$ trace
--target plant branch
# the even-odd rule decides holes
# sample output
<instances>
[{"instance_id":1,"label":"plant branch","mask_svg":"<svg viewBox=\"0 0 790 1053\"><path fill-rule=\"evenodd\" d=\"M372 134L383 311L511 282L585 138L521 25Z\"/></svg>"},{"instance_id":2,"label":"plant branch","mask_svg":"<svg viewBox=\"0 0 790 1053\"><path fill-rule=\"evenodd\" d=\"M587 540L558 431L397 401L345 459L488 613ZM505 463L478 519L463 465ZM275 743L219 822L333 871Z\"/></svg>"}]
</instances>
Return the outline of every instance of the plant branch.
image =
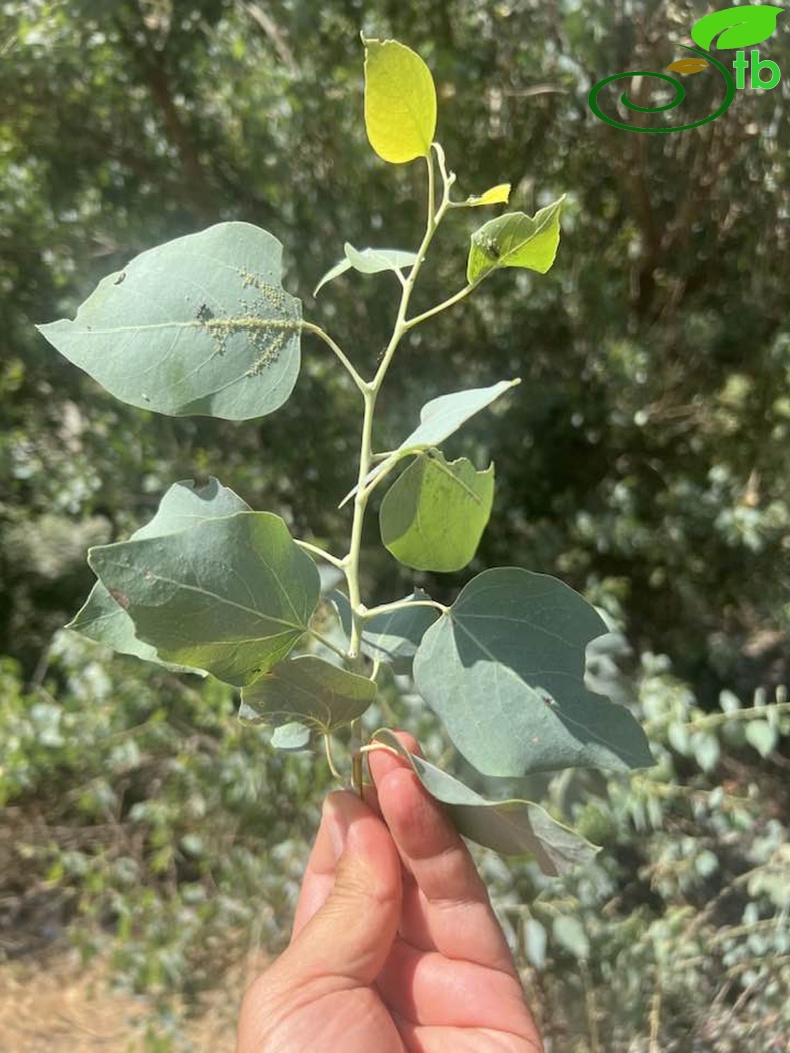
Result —
<instances>
[{"instance_id":1,"label":"plant branch","mask_svg":"<svg viewBox=\"0 0 790 1053\"><path fill-rule=\"evenodd\" d=\"M353 621L348 655L353 659L358 654L362 631L362 617L366 611L361 601L359 583L359 563L364 516L370 492L364 485L372 461L372 430L376 401L393 356L407 328L406 316L410 300L416 281L437 228L450 203L448 193L455 176L446 174L441 147L432 143L432 150L426 155L427 175L427 210L426 229L417 253L417 258L402 286L401 297L393 330L373 380L360 386L365 404L361 440L358 479L355 497L350 548L343 562L347 581ZM433 152L434 148L439 159L443 185L442 197L437 209L436 200L436 183Z\"/></svg>"},{"instance_id":2,"label":"plant branch","mask_svg":"<svg viewBox=\"0 0 790 1053\"><path fill-rule=\"evenodd\" d=\"M472 292L480 282L479 280L469 283L455 294L434 307L410 319L405 322L405 329L409 330L422 322L459 302Z\"/></svg>"}]
</instances>

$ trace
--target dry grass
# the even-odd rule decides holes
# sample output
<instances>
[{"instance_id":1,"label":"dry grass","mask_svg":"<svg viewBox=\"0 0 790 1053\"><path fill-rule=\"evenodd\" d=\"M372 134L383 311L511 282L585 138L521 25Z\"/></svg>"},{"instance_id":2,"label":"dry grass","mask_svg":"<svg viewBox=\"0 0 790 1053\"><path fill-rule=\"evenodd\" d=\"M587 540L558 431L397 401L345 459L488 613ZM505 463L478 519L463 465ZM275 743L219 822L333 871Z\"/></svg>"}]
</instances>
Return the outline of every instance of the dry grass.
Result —
<instances>
[{"instance_id":1,"label":"dry grass","mask_svg":"<svg viewBox=\"0 0 790 1053\"><path fill-rule=\"evenodd\" d=\"M0 1053L146 1053L150 1046L143 1035L152 1018L145 997L119 993L112 989L106 960L98 959L85 968L72 953L49 954L22 962L0 964ZM255 955L227 972L214 992L204 999L199 1015L185 1013L183 1023L184 1047L199 1053L233 1053L236 1021L240 998L248 983L265 962L263 955Z\"/></svg>"}]
</instances>

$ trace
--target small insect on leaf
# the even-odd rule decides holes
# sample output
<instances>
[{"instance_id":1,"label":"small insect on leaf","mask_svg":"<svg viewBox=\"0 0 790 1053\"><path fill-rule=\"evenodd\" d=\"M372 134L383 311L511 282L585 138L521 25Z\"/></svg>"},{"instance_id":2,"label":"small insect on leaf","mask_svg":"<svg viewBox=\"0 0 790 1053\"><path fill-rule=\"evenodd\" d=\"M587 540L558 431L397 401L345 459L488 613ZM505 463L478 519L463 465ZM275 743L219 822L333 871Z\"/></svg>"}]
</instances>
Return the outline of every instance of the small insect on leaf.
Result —
<instances>
[{"instance_id":1,"label":"small insect on leaf","mask_svg":"<svg viewBox=\"0 0 790 1053\"><path fill-rule=\"evenodd\" d=\"M704 59L692 58L682 58L674 62L666 67L667 70L687 75L697 73L701 71L710 64Z\"/></svg>"},{"instance_id":2,"label":"small insect on leaf","mask_svg":"<svg viewBox=\"0 0 790 1053\"><path fill-rule=\"evenodd\" d=\"M499 259L501 255L501 251L495 239L489 236L485 236L480 239L479 244L485 253L491 258L495 260Z\"/></svg>"}]
</instances>

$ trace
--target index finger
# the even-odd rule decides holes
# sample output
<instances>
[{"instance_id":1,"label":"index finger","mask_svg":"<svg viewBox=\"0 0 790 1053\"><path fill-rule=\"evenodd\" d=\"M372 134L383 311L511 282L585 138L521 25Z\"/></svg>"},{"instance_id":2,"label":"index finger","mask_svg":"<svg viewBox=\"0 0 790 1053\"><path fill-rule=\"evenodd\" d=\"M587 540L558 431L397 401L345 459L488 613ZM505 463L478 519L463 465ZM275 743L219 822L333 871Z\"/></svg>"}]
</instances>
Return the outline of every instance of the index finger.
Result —
<instances>
[{"instance_id":1,"label":"index finger","mask_svg":"<svg viewBox=\"0 0 790 1053\"><path fill-rule=\"evenodd\" d=\"M405 872L401 936L415 946L509 971L513 970L512 957L471 854L444 807L430 795L406 760L386 750L373 750L368 755L368 764L377 789L377 804L397 846ZM415 755L421 756L416 740L405 732L395 732L402 743Z\"/></svg>"}]
</instances>

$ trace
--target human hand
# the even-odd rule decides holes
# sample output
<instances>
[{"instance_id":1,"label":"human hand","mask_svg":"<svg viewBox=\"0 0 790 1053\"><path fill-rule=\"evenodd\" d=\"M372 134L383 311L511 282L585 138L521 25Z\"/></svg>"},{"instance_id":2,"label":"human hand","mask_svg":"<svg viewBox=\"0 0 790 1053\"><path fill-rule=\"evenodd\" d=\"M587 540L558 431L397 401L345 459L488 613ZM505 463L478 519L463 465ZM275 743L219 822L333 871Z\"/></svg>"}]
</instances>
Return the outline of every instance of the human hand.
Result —
<instances>
[{"instance_id":1,"label":"human hand","mask_svg":"<svg viewBox=\"0 0 790 1053\"><path fill-rule=\"evenodd\" d=\"M236 1053L499 1053L541 1053L542 1047L506 942L469 851L439 803L432 799L406 761L383 749L367 754L373 785L365 787L365 803L348 790L329 793L300 893L291 940L285 952L250 985L241 1008ZM397 736L411 752L421 755L415 739L400 731Z\"/></svg>"}]
</instances>

